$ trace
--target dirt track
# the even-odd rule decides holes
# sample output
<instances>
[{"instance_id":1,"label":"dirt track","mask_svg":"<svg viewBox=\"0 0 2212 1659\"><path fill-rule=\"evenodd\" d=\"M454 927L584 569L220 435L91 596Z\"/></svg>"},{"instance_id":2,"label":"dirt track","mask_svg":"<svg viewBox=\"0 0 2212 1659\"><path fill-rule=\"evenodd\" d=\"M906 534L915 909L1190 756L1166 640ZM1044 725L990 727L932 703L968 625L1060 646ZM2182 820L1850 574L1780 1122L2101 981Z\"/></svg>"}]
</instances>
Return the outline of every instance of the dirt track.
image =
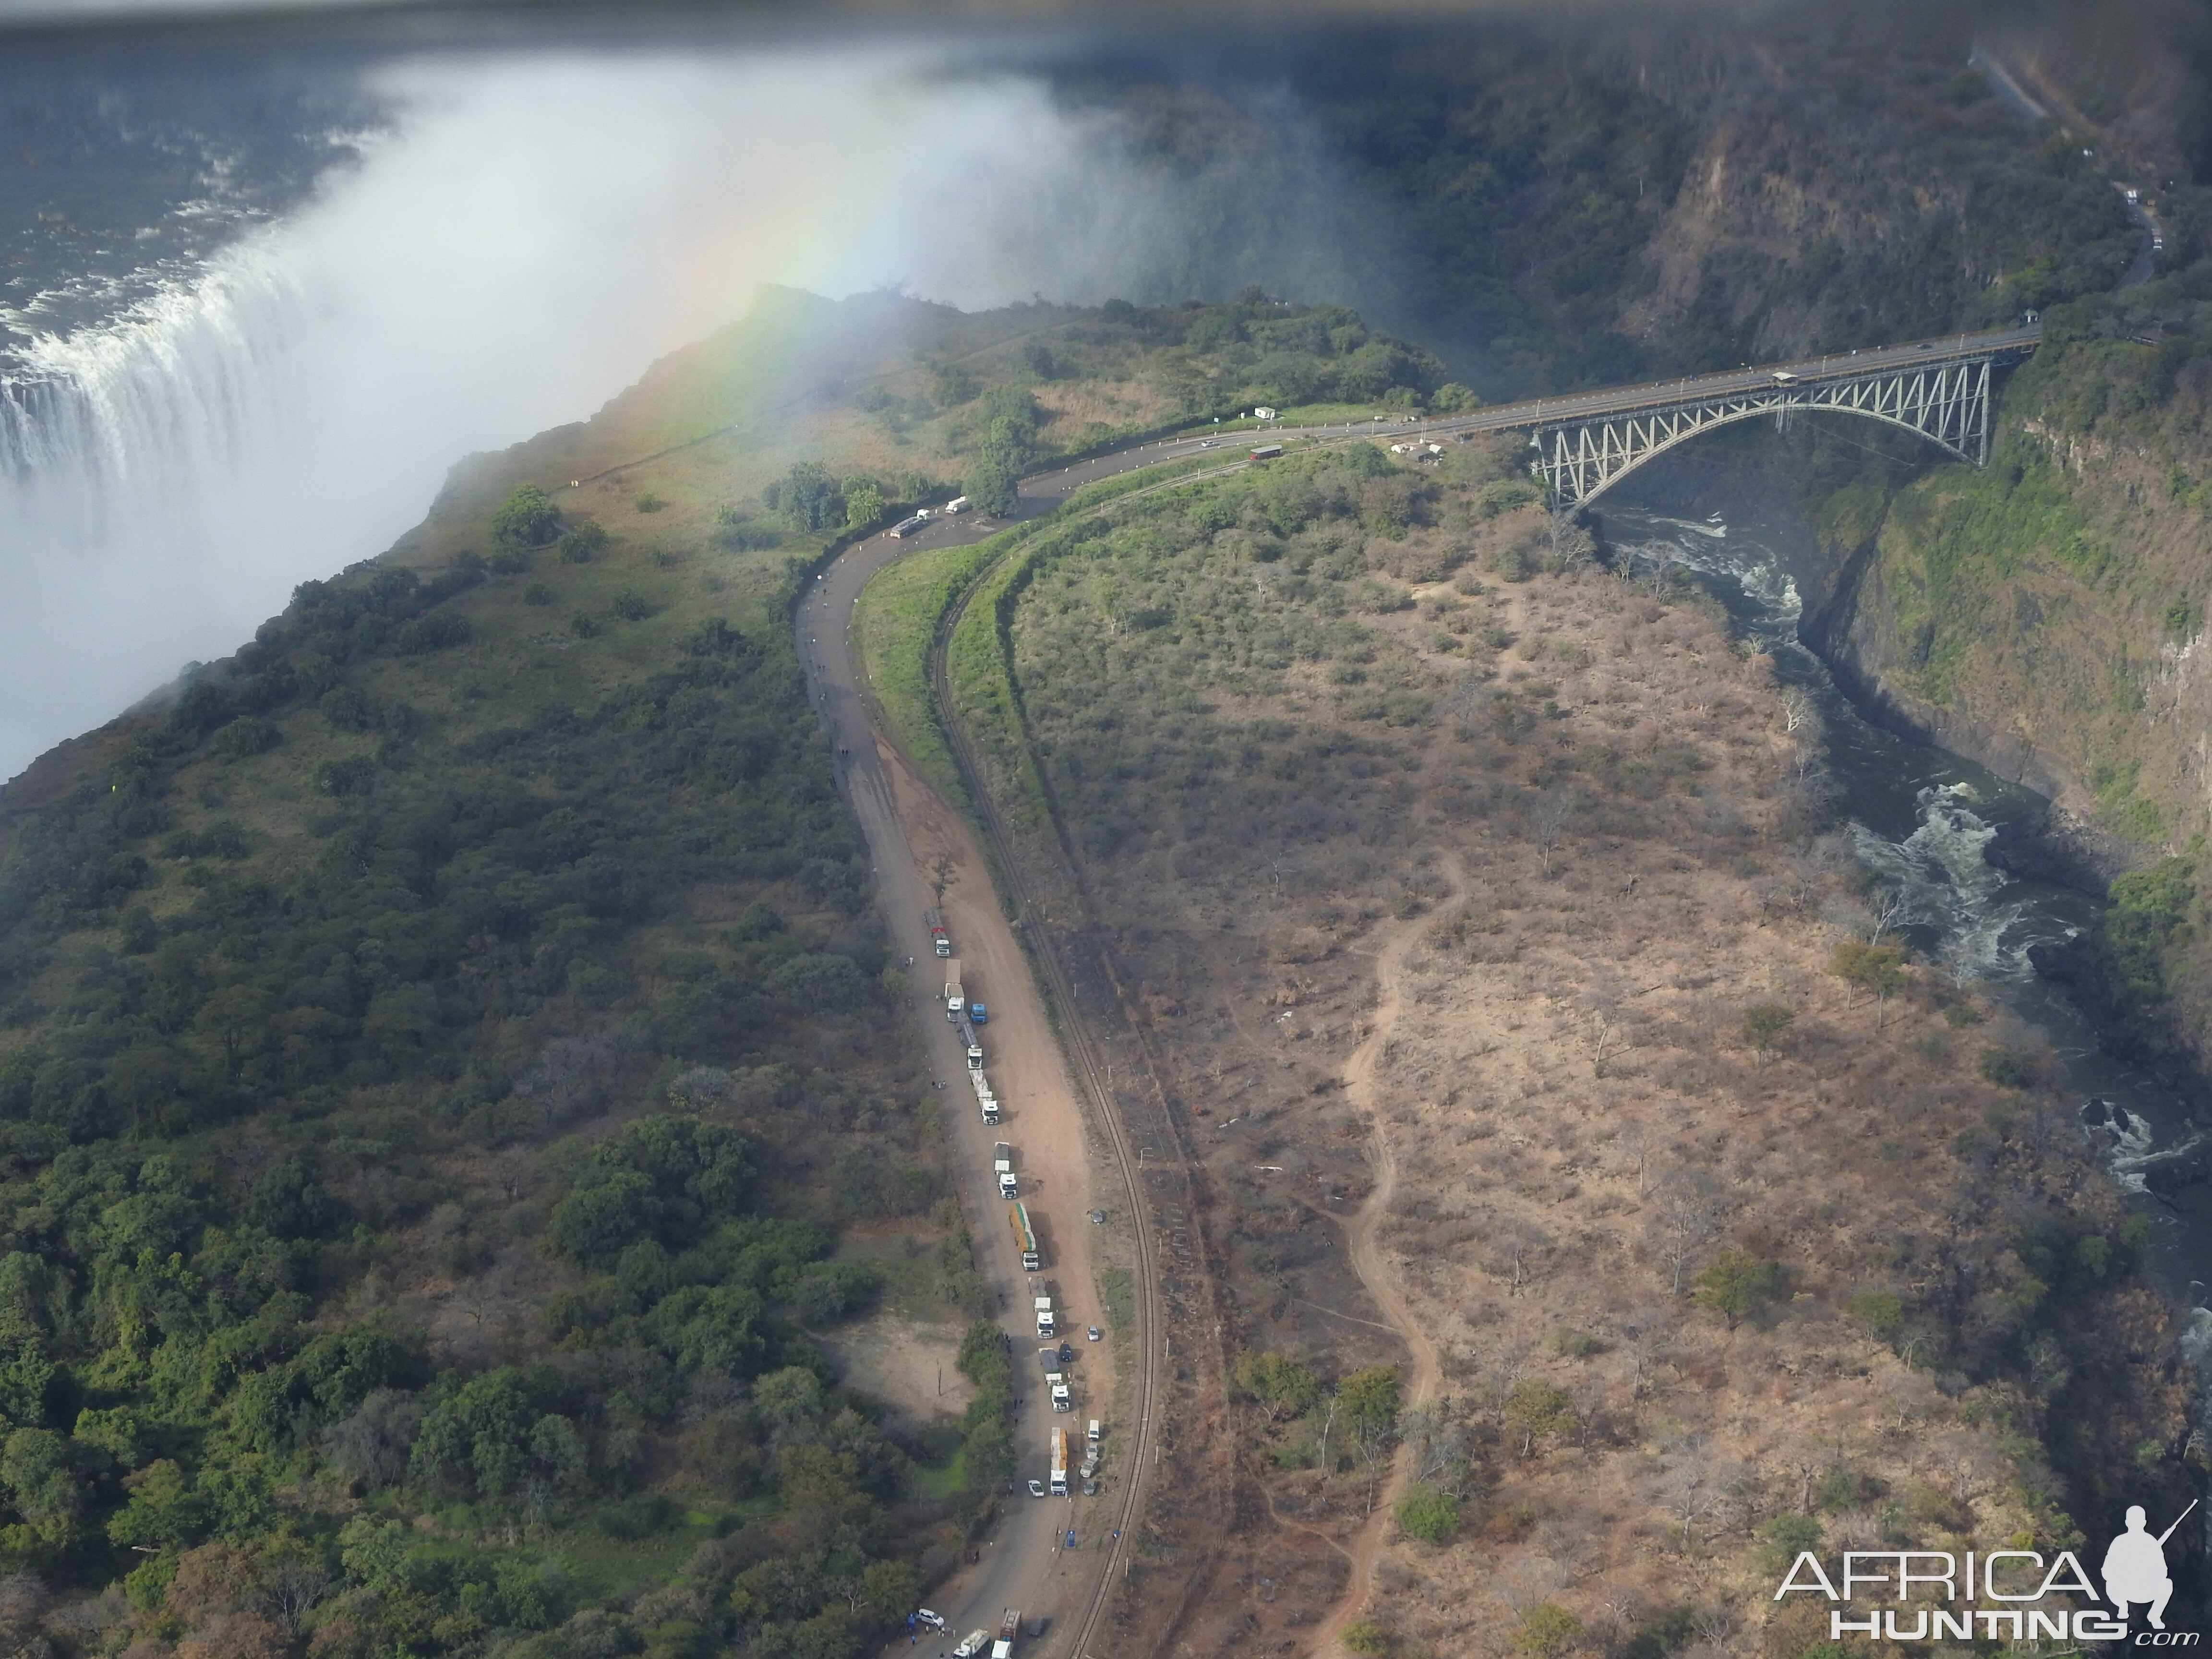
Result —
<instances>
[{"instance_id":1,"label":"dirt track","mask_svg":"<svg viewBox=\"0 0 2212 1659\"><path fill-rule=\"evenodd\" d=\"M1375 957L1378 998L1369 1033L1350 1056L1342 1073L1347 1097L1367 1121L1376 1181L1365 1203L1345 1225L1346 1243L1352 1267L1382 1315L1403 1340L1412 1361L1401 1390L1402 1404L1409 1407L1435 1398L1442 1379L1436 1346L1401 1294L1396 1272L1376 1242L1396 1193L1398 1170L1378 1082L1382 1058L1402 1006L1402 964L1426 922L1416 918L1389 930ZM1345 1595L1328 1619L1316 1628L1309 1651L1316 1656L1334 1655L1343 1631L1364 1612L1372 1592L1376 1564L1395 1501L1410 1480L1407 1455L1401 1448L1373 1511L1347 1550L1352 1572ZM1454 902L1465 890L1464 877L1449 866Z\"/></svg>"},{"instance_id":2,"label":"dirt track","mask_svg":"<svg viewBox=\"0 0 2212 1659\"><path fill-rule=\"evenodd\" d=\"M1097 1345L1085 1340L1085 1327L1103 1324L1090 1254L1090 1189L1084 1127L1061 1054L1022 950L999 906L987 867L965 824L873 732L848 636L854 605L866 580L904 549L880 535L851 550L832 565L795 611L795 632L813 696L836 747L839 781L864 830L892 943L908 967L915 1015L923 1030L963 1207L975 1231L978 1265L999 1299L1000 1322L1011 1341L1020 1401L1013 1430L1019 1480L1046 1474L1048 1429L1067 1427L1079 1441L1085 1419L1105 1416L1115 1376L1112 1330ZM931 1593L951 1628L923 1652L947 1651L968 1629L996 1628L1002 1608L1020 1608L1026 1629L1043 1619L1048 1633L1031 1651L1056 1655L1059 1631L1082 1604L1100 1557L1064 1549L1066 1531L1076 1531L1079 1552L1090 1542L1085 1516L1106 1498L1033 1501L1018 1486L1006 1496L995 1532L974 1562ZM992 1146L1001 1139L1013 1145L1023 1198L1038 1224L1046 1266L1039 1286L1054 1295L1062 1339L1073 1344L1074 1413L1053 1414L1042 1382L1029 1297L992 1167ZM943 909L970 1000L988 1003L990 1019L981 1033L988 1073L1003 1105L1000 1125L982 1123L942 994L943 975L922 921L924 908ZM1104 1473L1109 1480L1121 1474L1110 1438ZM940 904L931 885L940 868L947 881ZM885 1653L916 1651L896 1640Z\"/></svg>"}]
</instances>

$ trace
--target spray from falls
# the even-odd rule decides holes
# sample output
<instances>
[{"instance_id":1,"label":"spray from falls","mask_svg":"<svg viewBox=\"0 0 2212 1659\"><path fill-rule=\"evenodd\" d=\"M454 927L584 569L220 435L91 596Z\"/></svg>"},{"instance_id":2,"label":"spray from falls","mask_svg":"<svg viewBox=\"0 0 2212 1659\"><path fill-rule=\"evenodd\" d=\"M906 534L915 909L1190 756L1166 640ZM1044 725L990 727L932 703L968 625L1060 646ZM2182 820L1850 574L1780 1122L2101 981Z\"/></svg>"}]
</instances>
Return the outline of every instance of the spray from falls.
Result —
<instances>
[{"instance_id":1,"label":"spray from falls","mask_svg":"<svg viewBox=\"0 0 2212 1659\"><path fill-rule=\"evenodd\" d=\"M917 51L847 46L839 51L592 57L536 54L413 61L379 72L398 119L292 219L256 232L103 325L33 341L0 388L0 775L170 678L185 659L224 654L282 605L292 585L378 552L421 516L453 461L590 414L655 358L739 315L765 283L837 294L893 284L969 309L1030 298L1159 301L1261 278L1316 299L1358 297L1331 251L1346 244L1310 169L1273 157L1275 190L1220 167L1169 175L1143 163L1109 117L1064 111L1036 76L951 72ZM1221 220L1226 202L1257 234L1200 239L1182 228Z\"/></svg>"}]
</instances>

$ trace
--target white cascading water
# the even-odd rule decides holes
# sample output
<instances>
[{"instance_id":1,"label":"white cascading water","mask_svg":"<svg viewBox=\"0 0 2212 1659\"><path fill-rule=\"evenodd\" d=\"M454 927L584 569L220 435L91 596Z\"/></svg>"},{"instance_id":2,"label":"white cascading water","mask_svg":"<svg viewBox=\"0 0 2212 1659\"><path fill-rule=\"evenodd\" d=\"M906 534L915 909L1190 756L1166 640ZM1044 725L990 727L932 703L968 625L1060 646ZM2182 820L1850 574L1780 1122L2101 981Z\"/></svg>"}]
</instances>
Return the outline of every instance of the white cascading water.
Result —
<instances>
[{"instance_id":1,"label":"white cascading water","mask_svg":"<svg viewBox=\"0 0 2212 1659\"><path fill-rule=\"evenodd\" d=\"M888 284L971 308L1031 297L1159 299L1165 282L1220 282L1289 268L1310 298L1345 295L1320 191L1243 250L1258 271L1200 270L1174 228L1225 195L1219 177L1169 178L1137 162L1108 121L1062 112L1038 79L952 72L919 52L853 46L841 51L601 57L515 55L420 61L382 72L399 119L289 222L259 230L104 326L35 340L0 387L0 780L59 738L100 723L197 659L225 654L283 604L292 585L379 552L421 515L456 459L588 415L659 356L738 316L766 282L836 295Z\"/></svg>"}]
</instances>

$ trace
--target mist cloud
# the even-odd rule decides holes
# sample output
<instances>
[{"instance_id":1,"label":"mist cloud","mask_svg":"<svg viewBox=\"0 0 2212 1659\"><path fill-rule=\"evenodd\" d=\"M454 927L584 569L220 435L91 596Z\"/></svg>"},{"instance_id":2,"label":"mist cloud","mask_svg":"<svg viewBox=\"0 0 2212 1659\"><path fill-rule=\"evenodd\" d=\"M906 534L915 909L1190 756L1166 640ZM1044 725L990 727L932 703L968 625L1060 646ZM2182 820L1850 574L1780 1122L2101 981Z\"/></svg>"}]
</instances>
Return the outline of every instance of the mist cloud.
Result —
<instances>
[{"instance_id":1,"label":"mist cloud","mask_svg":"<svg viewBox=\"0 0 2212 1659\"><path fill-rule=\"evenodd\" d=\"M185 660L224 655L282 605L291 586L380 550L422 514L453 461L590 413L660 355L738 315L763 282L839 295L893 283L969 308L1030 297L1160 299L1289 271L1307 298L1352 292L1311 159L1272 153L1263 170L1287 195L1273 206L1251 199L1249 162L1170 174L1135 161L1109 117L1067 114L1032 76L969 73L926 51L850 48L716 56L531 54L415 61L384 72L403 113L395 129L291 221L252 237L119 326L44 343L33 355L52 380L13 439L20 464L0 488L0 778L169 678Z\"/></svg>"}]
</instances>

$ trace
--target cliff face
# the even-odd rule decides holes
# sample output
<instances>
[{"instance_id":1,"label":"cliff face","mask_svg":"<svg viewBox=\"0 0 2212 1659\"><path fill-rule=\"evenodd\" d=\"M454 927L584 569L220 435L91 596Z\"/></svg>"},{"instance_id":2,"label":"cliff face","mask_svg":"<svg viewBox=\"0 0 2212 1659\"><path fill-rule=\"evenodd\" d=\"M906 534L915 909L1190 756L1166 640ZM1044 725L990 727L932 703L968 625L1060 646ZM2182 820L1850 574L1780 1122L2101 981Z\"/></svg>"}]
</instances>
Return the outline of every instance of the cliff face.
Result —
<instances>
[{"instance_id":1,"label":"cliff face","mask_svg":"<svg viewBox=\"0 0 2212 1659\"><path fill-rule=\"evenodd\" d=\"M1808 424L1788 439L1778 481L1792 496L1805 526L1797 575L1807 605L1803 634L1854 696L1892 725L1972 757L2051 797L2051 809L1996 853L2008 868L2112 893L2124 915L2048 968L2075 981L2175 1074L2212 1075L2212 952L2197 890L2212 815L2212 270L2054 312L2045 350L2004 388L1992 464L1983 471L1908 462L1905 446L1851 426Z\"/></svg>"}]
</instances>

